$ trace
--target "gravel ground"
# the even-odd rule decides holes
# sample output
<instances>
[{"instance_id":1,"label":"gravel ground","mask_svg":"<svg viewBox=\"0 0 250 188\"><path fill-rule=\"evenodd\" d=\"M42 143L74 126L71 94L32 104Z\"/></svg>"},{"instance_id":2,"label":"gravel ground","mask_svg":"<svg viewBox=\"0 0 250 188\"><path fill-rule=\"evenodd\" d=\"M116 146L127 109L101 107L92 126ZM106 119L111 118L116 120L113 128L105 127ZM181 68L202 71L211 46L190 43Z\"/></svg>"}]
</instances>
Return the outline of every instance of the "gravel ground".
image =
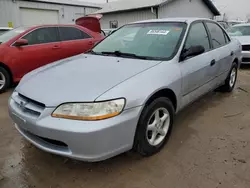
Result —
<instances>
[{"instance_id":1,"label":"gravel ground","mask_svg":"<svg viewBox=\"0 0 250 188\"><path fill-rule=\"evenodd\" d=\"M171 188L229 188L233 187L246 188L250 188L250 83L250 68L244 68L239 74L239 79L236 89L232 94L212 93L205 96L181 112L177 117L172 136L162 152L150 158L142 158L136 154L129 152L103 162L95 163L86 163L72 160L46 153L37 149L21 137L14 128L8 116L7 109L7 101L11 91L4 94L0 95L0 187L3 188L115 188L154 188L158 187Z\"/></svg>"}]
</instances>

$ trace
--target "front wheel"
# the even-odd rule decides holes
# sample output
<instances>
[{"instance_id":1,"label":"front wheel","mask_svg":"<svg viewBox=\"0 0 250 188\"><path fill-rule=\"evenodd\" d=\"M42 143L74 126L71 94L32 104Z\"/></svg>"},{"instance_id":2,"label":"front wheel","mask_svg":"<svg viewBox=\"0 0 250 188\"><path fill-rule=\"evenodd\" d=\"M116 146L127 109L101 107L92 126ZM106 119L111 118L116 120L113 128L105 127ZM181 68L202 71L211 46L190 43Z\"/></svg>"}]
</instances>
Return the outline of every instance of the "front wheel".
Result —
<instances>
[{"instance_id":1,"label":"front wheel","mask_svg":"<svg viewBox=\"0 0 250 188\"><path fill-rule=\"evenodd\" d=\"M10 79L11 81L9 73L4 68L0 67L0 93L3 93L10 85Z\"/></svg>"},{"instance_id":2,"label":"front wheel","mask_svg":"<svg viewBox=\"0 0 250 188\"><path fill-rule=\"evenodd\" d=\"M233 63L233 65L227 78L225 81L225 84L219 88L220 91L225 92L232 92L235 86L237 79L238 71L238 67L236 63Z\"/></svg>"},{"instance_id":3,"label":"front wheel","mask_svg":"<svg viewBox=\"0 0 250 188\"><path fill-rule=\"evenodd\" d=\"M138 125L135 138L134 149L140 154L144 156L150 156L160 151L167 141L170 135L172 128L174 117L174 113L175 115L173 104L168 98L162 97L154 100L152 103L145 107L141 115Z\"/></svg>"}]
</instances>

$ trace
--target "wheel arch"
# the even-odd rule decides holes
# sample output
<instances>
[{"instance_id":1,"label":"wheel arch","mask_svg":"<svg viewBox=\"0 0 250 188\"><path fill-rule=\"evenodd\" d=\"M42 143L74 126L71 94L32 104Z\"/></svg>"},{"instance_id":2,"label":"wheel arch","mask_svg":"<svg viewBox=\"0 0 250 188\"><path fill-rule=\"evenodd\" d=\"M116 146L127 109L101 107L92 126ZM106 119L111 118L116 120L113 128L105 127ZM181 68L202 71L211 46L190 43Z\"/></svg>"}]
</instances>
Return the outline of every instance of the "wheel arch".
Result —
<instances>
[{"instance_id":1,"label":"wheel arch","mask_svg":"<svg viewBox=\"0 0 250 188\"><path fill-rule=\"evenodd\" d=\"M159 90L152 94L147 100L145 104L145 106L149 105L151 102L157 98L161 97L165 97L169 98L173 105L176 112L178 103L177 101L177 97L175 93L172 89L168 88L164 88L164 89Z\"/></svg>"},{"instance_id":2,"label":"wheel arch","mask_svg":"<svg viewBox=\"0 0 250 188\"><path fill-rule=\"evenodd\" d=\"M239 68L239 61L237 57L235 57L233 61L233 63L236 63Z\"/></svg>"}]
</instances>

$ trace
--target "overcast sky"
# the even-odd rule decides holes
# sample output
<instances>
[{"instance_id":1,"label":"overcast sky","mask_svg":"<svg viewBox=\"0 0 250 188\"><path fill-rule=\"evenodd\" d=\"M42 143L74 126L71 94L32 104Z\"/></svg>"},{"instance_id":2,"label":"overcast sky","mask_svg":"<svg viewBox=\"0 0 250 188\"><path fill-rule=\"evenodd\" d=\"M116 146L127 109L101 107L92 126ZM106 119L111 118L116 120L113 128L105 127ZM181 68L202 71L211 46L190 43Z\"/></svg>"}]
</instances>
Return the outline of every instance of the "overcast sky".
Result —
<instances>
[{"instance_id":1,"label":"overcast sky","mask_svg":"<svg viewBox=\"0 0 250 188\"><path fill-rule=\"evenodd\" d=\"M246 19L246 18L248 14L250 18L250 0L213 0L222 13L226 13L229 18L231 19L235 19L239 18L242 19ZM104 3L107 1L105 0L81 0L84 1L99 3ZM116 0L109 0L109 2L114 1Z\"/></svg>"}]
</instances>

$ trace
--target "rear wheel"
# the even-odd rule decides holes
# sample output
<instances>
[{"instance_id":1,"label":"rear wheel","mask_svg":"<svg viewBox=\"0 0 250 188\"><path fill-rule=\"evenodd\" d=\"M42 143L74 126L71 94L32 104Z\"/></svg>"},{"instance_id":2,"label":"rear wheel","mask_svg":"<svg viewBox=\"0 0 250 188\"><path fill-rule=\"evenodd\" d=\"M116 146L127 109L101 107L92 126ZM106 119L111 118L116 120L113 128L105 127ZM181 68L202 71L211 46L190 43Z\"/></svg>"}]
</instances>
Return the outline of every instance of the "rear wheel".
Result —
<instances>
[{"instance_id":1,"label":"rear wheel","mask_svg":"<svg viewBox=\"0 0 250 188\"><path fill-rule=\"evenodd\" d=\"M235 86L237 79L238 71L238 67L236 63L233 63L232 67L228 76L226 80L225 79L225 84L219 88L220 91L225 92L232 92Z\"/></svg>"},{"instance_id":2,"label":"rear wheel","mask_svg":"<svg viewBox=\"0 0 250 188\"><path fill-rule=\"evenodd\" d=\"M160 151L167 141L171 133L174 117L174 108L172 102L167 98L163 97L155 99L150 105L149 105L145 107L141 115L138 125L135 138L134 149L139 153L144 156L150 156Z\"/></svg>"},{"instance_id":3,"label":"rear wheel","mask_svg":"<svg viewBox=\"0 0 250 188\"><path fill-rule=\"evenodd\" d=\"M10 85L10 83L11 79L9 74L7 70L2 67L0 67L0 93L4 92Z\"/></svg>"}]
</instances>

